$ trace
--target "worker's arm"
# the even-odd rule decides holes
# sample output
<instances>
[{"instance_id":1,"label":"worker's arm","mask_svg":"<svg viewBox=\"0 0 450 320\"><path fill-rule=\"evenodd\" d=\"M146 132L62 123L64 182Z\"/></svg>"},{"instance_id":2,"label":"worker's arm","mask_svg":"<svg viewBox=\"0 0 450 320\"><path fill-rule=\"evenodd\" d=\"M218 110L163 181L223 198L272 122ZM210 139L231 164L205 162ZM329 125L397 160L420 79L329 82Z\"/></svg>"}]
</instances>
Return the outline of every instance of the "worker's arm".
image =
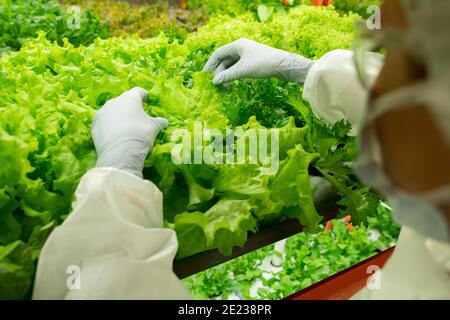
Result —
<instances>
[{"instance_id":1,"label":"worker's arm","mask_svg":"<svg viewBox=\"0 0 450 320\"><path fill-rule=\"evenodd\" d=\"M346 50L335 50L328 53L315 62L300 55L291 53L264 45L247 39L240 39L215 50L203 69L208 72L215 71L213 83L218 85L245 78L256 78L277 77L283 80L296 83L304 83L304 91L303 98L310 103L311 108L316 115L330 123L334 123L340 120L348 120L353 126L353 133L357 132L363 115L367 97L367 91L360 85L353 60L353 52ZM375 80L383 64L383 57L375 53L366 53L366 71L369 82Z\"/></svg>"},{"instance_id":2,"label":"worker's arm","mask_svg":"<svg viewBox=\"0 0 450 320\"><path fill-rule=\"evenodd\" d=\"M267 46L245 38L242 38L217 49L211 56L204 67L204 71L210 72L214 71L213 84L218 85L245 78L257 78L276 77L290 82L303 83L309 70L315 62L302 56Z\"/></svg>"},{"instance_id":3,"label":"worker's arm","mask_svg":"<svg viewBox=\"0 0 450 320\"><path fill-rule=\"evenodd\" d=\"M177 250L176 234L171 230L163 228L162 194L153 183L142 179L142 170L146 156L152 147L155 139L160 130L167 126L167 120L160 118L151 118L144 112L142 104L146 97L145 89L135 88L110 101L97 113L92 126L92 134L98 157L96 167L84 175L76 191L72 212L62 225L56 228L45 243L39 259L33 295L35 299L164 299L189 298L189 295L172 271L172 263Z\"/></svg>"},{"instance_id":4,"label":"worker's arm","mask_svg":"<svg viewBox=\"0 0 450 320\"><path fill-rule=\"evenodd\" d=\"M163 228L162 205L162 194L154 184L127 172L113 168L97 168L88 172L82 179L76 191L76 200L73 205L73 210L64 223L52 232L43 249L40 256L33 295L33 299L173 299L190 297L172 270L173 260L178 247L175 233L171 230Z\"/></svg>"}]
</instances>

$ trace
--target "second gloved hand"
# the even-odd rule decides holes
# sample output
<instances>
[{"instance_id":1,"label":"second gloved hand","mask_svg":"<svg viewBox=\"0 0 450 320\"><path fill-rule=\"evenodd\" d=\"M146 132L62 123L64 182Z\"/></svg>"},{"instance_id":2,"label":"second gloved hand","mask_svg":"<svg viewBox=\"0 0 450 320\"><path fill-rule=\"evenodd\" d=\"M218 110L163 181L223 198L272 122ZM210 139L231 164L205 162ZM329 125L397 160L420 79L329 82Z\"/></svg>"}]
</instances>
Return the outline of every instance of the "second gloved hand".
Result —
<instances>
[{"instance_id":1,"label":"second gloved hand","mask_svg":"<svg viewBox=\"0 0 450 320\"><path fill-rule=\"evenodd\" d=\"M147 115L143 108L143 103L147 98L147 93L144 89L136 87L109 101L98 111L93 122L91 130L97 154L97 162L96 167L113 167L127 171L141 178L145 159L153 146L156 137L160 131L168 126L168 119L160 118L154 118Z\"/></svg>"},{"instance_id":2,"label":"second gloved hand","mask_svg":"<svg viewBox=\"0 0 450 320\"><path fill-rule=\"evenodd\" d=\"M290 82L301 83L305 81L308 72L314 62L304 57L264 45L248 39L242 38L217 49L212 55L204 67L204 71L210 72L215 70L215 75L213 79L213 84L218 85L245 78L264 78L273 76Z\"/></svg>"}]
</instances>

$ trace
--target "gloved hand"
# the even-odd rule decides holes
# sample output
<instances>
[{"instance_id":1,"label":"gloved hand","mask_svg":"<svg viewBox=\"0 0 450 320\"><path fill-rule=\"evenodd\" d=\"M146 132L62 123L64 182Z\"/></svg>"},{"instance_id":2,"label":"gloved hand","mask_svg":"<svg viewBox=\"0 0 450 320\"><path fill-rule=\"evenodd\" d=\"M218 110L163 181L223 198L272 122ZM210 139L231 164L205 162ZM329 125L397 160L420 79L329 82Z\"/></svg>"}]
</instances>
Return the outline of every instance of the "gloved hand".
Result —
<instances>
[{"instance_id":1,"label":"gloved hand","mask_svg":"<svg viewBox=\"0 0 450 320\"><path fill-rule=\"evenodd\" d=\"M305 81L307 74L314 62L304 57L264 45L248 39L242 38L217 49L212 55L206 64L203 70L208 72L215 71L215 75L213 79L213 84L217 85L248 77L253 78L262 78L274 76L290 82L301 83Z\"/></svg>"},{"instance_id":2,"label":"gloved hand","mask_svg":"<svg viewBox=\"0 0 450 320\"><path fill-rule=\"evenodd\" d=\"M142 172L144 165L145 158L153 146L156 137L160 131L168 126L168 120L163 118L154 118L147 115L143 108L143 103L147 98L147 93L144 89L136 87L109 101L98 111L94 119L91 129L93 139L97 153L97 160L96 167L113 167L127 171L137 176L142 178Z\"/></svg>"}]
</instances>

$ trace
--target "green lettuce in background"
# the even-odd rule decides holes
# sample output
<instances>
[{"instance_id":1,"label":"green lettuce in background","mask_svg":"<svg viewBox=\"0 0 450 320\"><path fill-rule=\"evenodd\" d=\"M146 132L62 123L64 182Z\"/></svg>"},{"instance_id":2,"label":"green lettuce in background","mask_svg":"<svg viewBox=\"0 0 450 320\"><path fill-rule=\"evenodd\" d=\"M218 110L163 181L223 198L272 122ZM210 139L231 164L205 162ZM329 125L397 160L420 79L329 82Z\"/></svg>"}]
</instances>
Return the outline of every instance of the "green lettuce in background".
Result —
<instances>
[{"instance_id":1,"label":"green lettuce in background","mask_svg":"<svg viewBox=\"0 0 450 320\"><path fill-rule=\"evenodd\" d=\"M374 192L359 185L348 165L356 153L354 139L348 136L350 125L340 122L331 127L316 118L301 97L302 87L273 79L236 81L227 90L211 85L211 76L200 71L214 49L231 41L244 37L315 59L335 48L351 48L353 36L353 23L360 18L356 15L340 16L334 9L296 8L285 14L276 14L268 21L261 23L250 13L235 18L224 16L212 18L208 24L179 43L162 35L147 40L137 37L98 39L90 46L75 47L66 40L63 45L50 42L44 33L24 44L19 52L3 55L0 62L0 298L29 298L38 253L50 231L63 221L69 212L75 189L82 175L95 165L96 156L90 133L90 127L95 111L108 100L135 86L149 89L149 101L145 108L149 114L167 117L170 122L169 128L160 135L152 153L147 160L143 175L157 184L164 194L164 214L166 225L177 232L179 243L178 259L206 250L216 248L224 254L229 254L234 246L245 244L248 234L265 225L289 218L297 218L307 231L318 232L321 220L312 201L313 192L308 173L312 168L321 173L337 187L347 208L342 214L352 214L354 225L367 222L368 217L376 216L379 197ZM277 172L265 173L261 165L176 165L171 160L170 149L179 143L169 141L172 131L181 127L192 132L194 120L201 120L206 127L222 130L240 127L243 131L265 127L280 133L280 166Z\"/></svg>"},{"instance_id":2,"label":"green lettuce in background","mask_svg":"<svg viewBox=\"0 0 450 320\"><path fill-rule=\"evenodd\" d=\"M316 234L299 233L287 239L283 257L274 250L274 245L267 246L225 263L209 269L182 280L184 284L196 299L282 299L350 267L355 264L364 260L393 245L398 237L400 227L393 222L390 212L384 205L380 204L377 208L377 216L369 218L368 226L360 225L349 230L345 224L337 220L332 221L332 230L323 230ZM264 261L276 255L283 259L279 269L269 270L264 265ZM259 280L261 286L256 286Z\"/></svg>"},{"instance_id":3,"label":"green lettuce in background","mask_svg":"<svg viewBox=\"0 0 450 320\"><path fill-rule=\"evenodd\" d=\"M264 22L270 19L272 15L278 13L285 14L290 10L299 6L311 5L312 0L229 0L225 1L219 0L186 0L188 9L194 9L203 8L210 15L225 14L233 16L238 16L249 12L253 13L255 17ZM350 13L356 13L365 18L370 15L367 10L370 6L374 5L381 6L381 0L334 0L332 6L340 13L344 15Z\"/></svg>"},{"instance_id":4,"label":"green lettuce in background","mask_svg":"<svg viewBox=\"0 0 450 320\"><path fill-rule=\"evenodd\" d=\"M69 28L75 15L69 11L56 0L0 0L0 53L12 50L19 50L20 48L27 39L36 37L39 31L46 31L48 39L63 44L63 38L67 38L69 42L77 46L91 44L97 37L106 38L109 34L108 27L100 21L99 17L88 10L81 10L80 15L79 28Z\"/></svg>"}]
</instances>

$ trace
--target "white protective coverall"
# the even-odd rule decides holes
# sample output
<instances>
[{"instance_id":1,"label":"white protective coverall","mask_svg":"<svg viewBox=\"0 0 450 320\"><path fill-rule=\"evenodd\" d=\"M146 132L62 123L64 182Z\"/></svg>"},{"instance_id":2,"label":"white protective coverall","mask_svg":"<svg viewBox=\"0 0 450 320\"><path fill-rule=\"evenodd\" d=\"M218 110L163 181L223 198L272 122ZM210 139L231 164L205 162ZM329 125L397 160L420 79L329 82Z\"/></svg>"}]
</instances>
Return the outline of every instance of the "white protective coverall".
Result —
<instances>
[{"instance_id":1,"label":"white protective coverall","mask_svg":"<svg viewBox=\"0 0 450 320\"><path fill-rule=\"evenodd\" d=\"M162 192L150 181L141 179L128 172L113 168L97 168L91 170L84 175L75 193L76 200L73 204L73 211L65 221L51 233L40 255L33 295L33 299L191 299L190 295L173 272L172 265L178 246L175 232L169 229L163 228L162 201Z\"/></svg>"},{"instance_id":2,"label":"white protective coverall","mask_svg":"<svg viewBox=\"0 0 450 320\"><path fill-rule=\"evenodd\" d=\"M110 168L97 168L89 171L82 179L76 191L76 201L73 205L73 211L65 222L54 230L47 241L40 256L33 295L34 299L177 299L191 298L171 269L177 246L175 231L163 228L162 205L162 195L154 184L121 170ZM354 299L421 299L450 298L450 246L423 237L412 229L403 227L396 250L381 273L381 288L372 290L366 288L356 295ZM357 79L351 51L336 50L327 54L317 61L309 71L304 86L304 97L310 104L316 115L332 123L347 118L354 126L354 134L361 124L367 97ZM368 59L367 69L374 79L381 68L382 58L375 54ZM77 274L70 267L79 268L79 282L75 281Z\"/></svg>"}]
</instances>

